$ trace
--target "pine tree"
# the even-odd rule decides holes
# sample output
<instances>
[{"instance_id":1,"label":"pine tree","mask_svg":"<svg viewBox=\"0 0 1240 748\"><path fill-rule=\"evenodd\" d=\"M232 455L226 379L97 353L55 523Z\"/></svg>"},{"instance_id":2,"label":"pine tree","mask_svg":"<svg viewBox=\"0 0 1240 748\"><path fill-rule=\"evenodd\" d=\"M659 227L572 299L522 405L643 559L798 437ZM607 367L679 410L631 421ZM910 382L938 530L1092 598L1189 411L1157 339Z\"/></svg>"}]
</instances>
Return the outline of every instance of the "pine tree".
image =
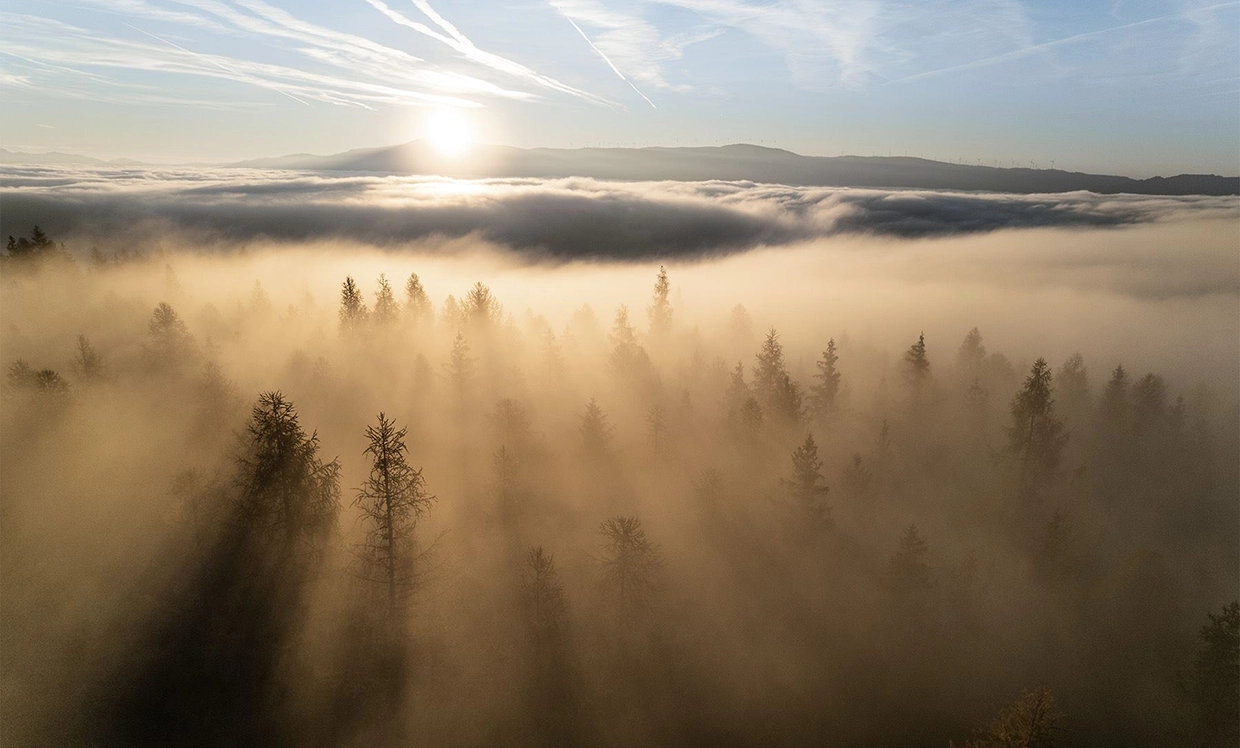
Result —
<instances>
[{"instance_id":1,"label":"pine tree","mask_svg":"<svg viewBox=\"0 0 1240 748\"><path fill-rule=\"evenodd\" d=\"M365 539L358 549L361 577L382 587L386 596L390 617L397 618L400 603L414 590L416 579L414 565L416 553L415 531L418 521L428 513L436 498L427 492L422 471L414 469L407 463L406 428L398 429L381 411L376 425L367 427L366 434L369 444L364 453L371 457L370 475L358 490L354 504L361 510L366 527Z\"/></svg>"},{"instance_id":2,"label":"pine tree","mask_svg":"<svg viewBox=\"0 0 1240 748\"><path fill-rule=\"evenodd\" d=\"M488 287L480 282L476 282L472 288L468 291L461 305L460 313L463 319L476 327L483 328L498 324L503 318L503 309Z\"/></svg>"},{"instance_id":3,"label":"pine tree","mask_svg":"<svg viewBox=\"0 0 1240 748\"><path fill-rule=\"evenodd\" d=\"M1037 358L1023 387L1011 403L1012 426L1007 429L1009 451L1020 463L1020 484L1023 497L1032 497L1050 477L1058 466L1062 450L1068 439L1063 423L1055 415L1051 371L1044 358Z\"/></svg>"},{"instance_id":4,"label":"pine tree","mask_svg":"<svg viewBox=\"0 0 1240 748\"><path fill-rule=\"evenodd\" d=\"M648 607L653 603L661 587L660 573L663 566L663 560L657 545L648 540L638 517L618 516L603 521L599 531L604 538L602 561L604 584L623 613L634 614Z\"/></svg>"},{"instance_id":5,"label":"pine tree","mask_svg":"<svg viewBox=\"0 0 1240 748\"><path fill-rule=\"evenodd\" d=\"M666 269L661 265L654 287L652 303L647 309L650 332L652 336L666 335L671 330L672 322L672 309L669 298L671 286Z\"/></svg>"},{"instance_id":6,"label":"pine tree","mask_svg":"<svg viewBox=\"0 0 1240 748\"><path fill-rule=\"evenodd\" d=\"M817 371L814 377L816 382L811 388L810 400L814 416L819 419L824 419L835 411L841 376L837 368L837 364L839 360L834 339L831 337L821 359L816 364Z\"/></svg>"},{"instance_id":7,"label":"pine tree","mask_svg":"<svg viewBox=\"0 0 1240 748\"><path fill-rule=\"evenodd\" d=\"M824 500L829 490L821 473L822 463L818 455L818 449L811 432L806 438L803 444L795 449L792 455L792 478L781 479L783 484L789 493L798 516L796 520L800 533L809 538L815 537L832 525L831 508Z\"/></svg>"},{"instance_id":8,"label":"pine tree","mask_svg":"<svg viewBox=\"0 0 1240 748\"><path fill-rule=\"evenodd\" d=\"M428 295L423 286L416 272L410 274L405 286L406 301L405 306L406 311L417 324L433 322L434 312L433 307Z\"/></svg>"},{"instance_id":9,"label":"pine tree","mask_svg":"<svg viewBox=\"0 0 1240 748\"><path fill-rule=\"evenodd\" d=\"M360 290L351 276L347 276L341 287L341 302L338 314L340 323L341 331L347 334L357 334L363 329L368 318L369 314Z\"/></svg>"},{"instance_id":10,"label":"pine tree","mask_svg":"<svg viewBox=\"0 0 1240 748\"><path fill-rule=\"evenodd\" d=\"M317 434L306 435L300 425L295 407L280 392L267 392L259 396L245 431L246 448L238 458L239 468L237 479L240 495L239 507L250 528L265 538L281 540L282 557L315 558L321 553L336 525L340 493L338 461L324 462L318 457L319 441Z\"/></svg>"},{"instance_id":11,"label":"pine tree","mask_svg":"<svg viewBox=\"0 0 1240 748\"><path fill-rule=\"evenodd\" d=\"M927 357L923 332L919 337L917 342L910 347L903 357L904 368L903 375L915 405L919 405L930 376L930 364Z\"/></svg>"},{"instance_id":12,"label":"pine tree","mask_svg":"<svg viewBox=\"0 0 1240 748\"><path fill-rule=\"evenodd\" d=\"M760 350L756 356L758 363L754 370L754 390L773 418L778 418L783 424L793 424L799 419L801 407L801 391L786 370L782 345L777 331L771 327Z\"/></svg>"},{"instance_id":13,"label":"pine tree","mask_svg":"<svg viewBox=\"0 0 1240 748\"><path fill-rule=\"evenodd\" d=\"M385 274L381 273L378 279L378 289L375 295L375 305L373 315L373 320L378 327L390 327L398 320L398 307L390 284Z\"/></svg>"}]
</instances>

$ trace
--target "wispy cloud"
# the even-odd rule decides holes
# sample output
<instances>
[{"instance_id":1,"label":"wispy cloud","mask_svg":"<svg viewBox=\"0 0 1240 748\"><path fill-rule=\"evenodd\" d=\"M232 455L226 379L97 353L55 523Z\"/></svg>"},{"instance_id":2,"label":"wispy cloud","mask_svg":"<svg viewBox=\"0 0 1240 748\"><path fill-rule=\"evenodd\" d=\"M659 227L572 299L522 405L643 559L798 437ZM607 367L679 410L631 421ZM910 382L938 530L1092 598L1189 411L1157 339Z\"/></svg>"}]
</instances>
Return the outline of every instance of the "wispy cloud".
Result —
<instances>
[{"instance_id":1,"label":"wispy cloud","mask_svg":"<svg viewBox=\"0 0 1240 748\"><path fill-rule=\"evenodd\" d=\"M427 3L414 1L415 6L424 11L442 31L437 31L394 10L380 0L366 0L366 2L394 22L442 43L469 60L510 76L562 93L569 94L594 103L611 104L604 99L541 74L521 64L498 55L482 50L431 9Z\"/></svg>"},{"instance_id":2,"label":"wispy cloud","mask_svg":"<svg viewBox=\"0 0 1240 748\"><path fill-rule=\"evenodd\" d=\"M608 57L589 37L573 19L571 15L565 14L561 11L565 18L581 36L592 50L601 58L620 79L627 83L630 87L635 92L653 108L657 108L655 104L630 81L624 75Z\"/></svg>"}]
</instances>

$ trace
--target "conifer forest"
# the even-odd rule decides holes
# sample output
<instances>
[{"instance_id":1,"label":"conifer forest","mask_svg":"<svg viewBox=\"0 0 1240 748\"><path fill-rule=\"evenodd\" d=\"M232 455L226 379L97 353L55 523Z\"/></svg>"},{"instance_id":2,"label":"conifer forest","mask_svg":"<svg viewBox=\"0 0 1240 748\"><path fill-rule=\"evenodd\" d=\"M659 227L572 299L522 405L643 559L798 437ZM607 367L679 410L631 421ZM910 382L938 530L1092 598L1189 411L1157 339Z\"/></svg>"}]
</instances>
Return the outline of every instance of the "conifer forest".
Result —
<instances>
[{"instance_id":1,"label":"conifer forest","mask_svg":"<svg viewBox=\"0 0 1240 748\"><path fill-rule=\"evenodd\" d=\"M1201 328L1178 301L1098 289L1024 295L1017 282L954 295L920 254L892 271L880 250L841 252L831 273L897 273L899 291L868 297L860 280L832 284L820 264L787 251L657 261L524 261L499 253L270 246L89 251L37 229L9 240L0 274L0 742L5 746L1178 746L1235 747L1239 739L1240 446L1235 343L1211 335L1235 327L1234 295L1203 312L1222 327Z\"/></svg>"}]
</instances>

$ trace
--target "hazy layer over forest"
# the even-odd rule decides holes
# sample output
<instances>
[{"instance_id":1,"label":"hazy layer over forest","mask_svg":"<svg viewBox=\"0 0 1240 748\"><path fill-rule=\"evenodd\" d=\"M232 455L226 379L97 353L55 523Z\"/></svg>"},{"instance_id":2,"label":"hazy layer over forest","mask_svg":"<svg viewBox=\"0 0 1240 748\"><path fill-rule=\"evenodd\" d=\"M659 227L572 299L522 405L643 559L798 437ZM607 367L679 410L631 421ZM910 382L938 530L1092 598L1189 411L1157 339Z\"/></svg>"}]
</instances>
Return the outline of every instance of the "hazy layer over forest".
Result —
<instances>
[{"instance_id":1,"label":"hazy layer over forest","mask_svg":"<svg viewBox=\"0 0 1240 748\"><path fill-rule=\"evenodd\" d=\"M159 242L122 253L100 228L106 209L72 224L70 257L45 237L11 242L0 283L0 362L8 373L0 409L1 739L5 744L248 745L944 745L948 740L998 746L1009 727L1073 745L1234 745L1240 467L1240 272L1234 203L1126 202L1152 216L1090 229L1072 221L1016 230L917 232L908 240L832 230L797 198L722 187L753 220L816 230L699 249L661 265L514 252L511 231L442 232L349 241L323 235L229 238L220 215L170 219ZM663 206L700 205L705 187L660 186L640 195ZM1081 213L1114 215L1116 204L1081 195ZM467 206L505 211L493 184ZM588 221L568 229L578 244L605 233ZM626 243L644 228L634 213ZM136 211L141 195L113 204Z\"/></svg>"}]
</instances>

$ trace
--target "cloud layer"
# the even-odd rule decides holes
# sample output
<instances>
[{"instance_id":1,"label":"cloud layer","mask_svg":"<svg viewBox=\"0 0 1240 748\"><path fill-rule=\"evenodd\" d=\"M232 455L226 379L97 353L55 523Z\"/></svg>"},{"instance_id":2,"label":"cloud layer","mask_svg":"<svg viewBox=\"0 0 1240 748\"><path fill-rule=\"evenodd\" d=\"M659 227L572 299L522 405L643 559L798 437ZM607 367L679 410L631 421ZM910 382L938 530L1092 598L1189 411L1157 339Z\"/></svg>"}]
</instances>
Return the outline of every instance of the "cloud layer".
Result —
<instances>
[{"instance_id":1,"label":"cloud layer","mask_svg":"<svg viewBox=\"0 0 1240 748\"><path fill-rule=\"evenodd\" d=\"M173 235L196 241L239 245L255 241L300 242L342 239L386 248L430 238L473 236L535 256L557 259L695 257L840 235L920 238L1030 228L1107 228L1194 218L1240 218L1240 200L1234 197L1151 197L1081 193L1023 195L794 187L744 182L611 182L578 178L554 180L511 179L457 180L443 178L299 173L235 169L87 169L11 165L0 170L3 233L19 235L35 224L77 243L110 246L152 243Z\"/></svg>"}]
</instances>

